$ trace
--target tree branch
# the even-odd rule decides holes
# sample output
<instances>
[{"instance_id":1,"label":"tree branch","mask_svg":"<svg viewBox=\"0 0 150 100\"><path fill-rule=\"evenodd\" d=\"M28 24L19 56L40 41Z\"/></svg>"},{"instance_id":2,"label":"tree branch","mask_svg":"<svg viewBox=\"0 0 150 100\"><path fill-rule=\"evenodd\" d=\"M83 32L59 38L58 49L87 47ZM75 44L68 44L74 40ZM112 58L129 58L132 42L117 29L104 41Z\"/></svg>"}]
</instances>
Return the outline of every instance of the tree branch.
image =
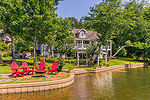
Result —
<instances>
[{"instance_id":1,"label":"tree branch","mask_svg":"<svg viewBox=\"0 0 150 100\"><path fill-rule=\"evenodd\" d=\"M108 61L117 55L123 48L131 46L129 47L137 47L133 45L125 45L121 47L113 56L108 59Z\"/></svg>"}]
</instances>

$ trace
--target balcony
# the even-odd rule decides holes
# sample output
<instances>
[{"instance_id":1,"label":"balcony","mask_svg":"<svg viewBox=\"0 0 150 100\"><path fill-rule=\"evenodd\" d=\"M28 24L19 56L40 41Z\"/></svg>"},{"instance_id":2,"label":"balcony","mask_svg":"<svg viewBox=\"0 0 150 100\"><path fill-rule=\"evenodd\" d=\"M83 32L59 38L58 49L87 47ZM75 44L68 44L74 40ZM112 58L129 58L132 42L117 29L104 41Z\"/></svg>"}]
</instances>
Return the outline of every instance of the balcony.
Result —
<instances>
[{"instance_id":1,"label":"balcony","mask_svg":"<svg viewBox=\"0 0 150 100\"><path fill-rule=\"evenodd\" d=\"M84 45L80 44L78 44L74 46L74 49L87 49L89 46L89 44L82 44Z\"/></svg>"},{"instance_id":2,"label":"balcony","mask_svg":"<svg viewBox=\"0 0 150 100\"><path fill-rule=\"evenodd\" d=\"M102 46L102 50L106 50L106 46ZM109 46L107 46L107 50L111 50L111 47Z\"/></svg>"}]
</instances>

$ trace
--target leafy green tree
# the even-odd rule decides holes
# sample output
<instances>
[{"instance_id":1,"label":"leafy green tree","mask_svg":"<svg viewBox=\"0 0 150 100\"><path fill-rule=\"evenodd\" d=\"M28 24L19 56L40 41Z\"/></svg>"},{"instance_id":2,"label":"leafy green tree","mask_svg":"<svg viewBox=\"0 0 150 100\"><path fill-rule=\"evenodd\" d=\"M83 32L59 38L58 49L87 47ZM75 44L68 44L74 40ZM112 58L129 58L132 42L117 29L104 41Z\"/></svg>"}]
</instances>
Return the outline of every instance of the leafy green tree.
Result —
<instances>
[{"instance_id":1,"label":"leafy green tree","mask_svg":"<svg viewBox=\"0 0 150 100\"><path fill-rule=\"evenodd\" d=\"M24 25L23 24L25 34L22 36L24 36L29 40L33 41L34 53L34 60L33 64L36 65L36 41L41 39L44 35L43 32L45 32L44 27L45 29L45 21L48 21L46 20L50 18L48 17L52 17L51 15L53 14L55 10L54 5L54 1L52 0L29 0L31 1L27 0L24 0L23 3L24 9L25 7L24 14L22 17Z\"/></svg>"},{"instance_id":2,"label":"leafy green tree","mask_svg":"<svg viewBox=\"0 0 150 100\"><path fill-rule=\"evenodd\" d=\"M5 51L9 50L9 46L5 43L3 42L5 41L0 40L0 63L4 62L3 61L2 58L1 51Z\"/></svg>"},{"instance_id":3,"label":"leafy green tree","mask_svg":"<svg viewBox=\"0 0 150 100\"><path fill-rule=\"evenodd\" d=\"M83 19L86 21L84 22L89 24L88 26L92 27L93 30L97 32L98 37L97 42L99 43L97 43L99 51L100 54L101 50L101 49L103 45L108 45L109 40L113 39L117 33L119 28L119 24L120 18L122 12L121 5L121 1L119 0L104 0L104 1L97 5L94 5L96 6L90 8L90 11L89 16L85 16ZM107 51L107 48L106 49Z\"/></svg>"},{"instance_id":4,"label":"leafy green tree","mask_svg":"<svg viewBox=\"0 0 150 100\"><path fill-rule=\"evenodd\" d=\"M15 44L14 46L15 37L18 36L21 27L20 26L20 19L22 15L24 10L21 4L22 0L0 0L0 22L2 23L3 33L8 35L11 39L12 41L11 45L12 43L12 61L15 61Z\"/></svg>"},{"instance_id":5,"label":"leafy green tree","mask_svg":"<svg viewBox=\"0 0 150 100\"><path fill-rule=\"evenodd\" d=\"M30 51L30 47L34 44L32 42L28 41L28 42L23 39L23 38L18 37L15 42L15 51L18 52L29 52Z\"/></svg>"},{"instance_id":6,"label":"leafy green tree","mask_svg":"<svg viewBox=\"0 0 150 100\"><path fill-rule=\"evenodd\" d=\"M134 0L127 3L123 6L125 8L121 11L123 12L121 17L120 18L120 29L116 37L116 38L113 39L116 45L116 48L121 47L119 50L123 49L125 47L132 46L137 48L134 48L130 47L126 49L128 51L128 55L132 56L135 55L136 55L136 58L138 58L146 54L143 54L147 51L148 51L149 46L146 44L149 44L149 38L148 33L149 35L149 28L148 30L149 23L144 16L145 16L144 13L145 12L144 9L145 9L144 7L145 3L144 2L140 2L140 3ZM117 49L116 50L118 53ZM141 54L143 55L138 55ZM146 45L148 46L145 46ZM142 49L144 50L141 50ZM141 53L142 52L144 53ZM115 54L116 56L116 53Z\"/></svg>"},{"instance_id":7,"label":"leafy green tree","mask_svg":"<svg viewBox=\"0 0 150 100\"><path fill-rule=\"evenodd\" d=\"M59 1L64 1L62 0L54 0L54 4L57 5L59 4Z\"/></svg>"},{"instance_id":8,"label":"leafy green tree","mask_svg":"<svg viewBox=\"0 0 150 100\"><path fill-rule=\"evenodd\" d=\"M73 49L73 44L74 36L70 30L71 30L71 25L68 19L64 19L60 18L59 21L59 28L57 32L56 39L57 43L55 48L55 52L60 54L60 59L59 60L61 65L59 65L59 71L61 71L63 67L64 64L63 63L62 55L66 55L69 50L70 52L70 49Z\"/></svg>"},{"instance_id":9,"label":"leafy green tree","mask_svg":"<svg viewBox=\"0 0 150 100\"><path fill-rule=\"evenodd\" d=\"M98 55L99 53L97 46L97 45L92 44L92 45L88 47L85 53L86 55L86 59L89 66L94 66L94 62L95 60L94 55Z\"/></svg>"},{"instance_id":10,"label":"leafy green tree","mask_svg":"<svg viewBox=\"0 0 150 100\"><path fill-rule=\"evenodd\" d=\"M57 31L59 27L59 19L57 18L57 14L56 14L53 12L50 16L49 14L49 18L48 16L46 20L48 21L44 21L44 25L45 27L43 29L43 34L44 34L43 38L40 39L43 39L39 41L44 41L44 43L48 44L48 58L55 55L52 53L52 55L50 50L53 49L51 47L56 45L56 41L57 43L56 39Z\"/></svg>"}]
</instances>

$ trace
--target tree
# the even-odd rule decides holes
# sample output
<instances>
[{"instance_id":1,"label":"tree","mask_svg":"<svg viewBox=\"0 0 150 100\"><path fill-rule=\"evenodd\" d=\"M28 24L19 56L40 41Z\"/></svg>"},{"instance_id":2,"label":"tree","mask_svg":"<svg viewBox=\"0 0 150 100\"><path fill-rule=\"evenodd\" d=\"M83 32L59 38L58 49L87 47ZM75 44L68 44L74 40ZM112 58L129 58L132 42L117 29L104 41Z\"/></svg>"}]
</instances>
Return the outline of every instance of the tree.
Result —
<instances>
[{"instance_id":1,"label":"tree","mask_svg":"<svg viewBox=\"0 0 150 100\"><path fill-rule=\"evenodd\" d=\"M43 30L44 36L43 37L44 39L42 39L42 41L45 40L44 41L47 45L48 43L48 58L51 57L51 54L54 58L54 55L52 51L52 55L50 50L53 49L51 47L56 45L56 41L57 43L56 38L57 32L59 25L59 19L57 18L57 14L54 13L54 12L50 15L49 16L46 20L48 20L43 22L45 23L44 26L45 26Z\"/></svg>"},{"instance_id":2,"label":"tree","mask_svg":"<svg viewBox=\"0 0 150 100\"><path fill-rule=\"evenodd\" d=\"M59 4L59 1L64 1L62 0L54 0L54 4L57 5Z\"/></svg>"},{"instance_id":3,"label":"tree","mask_svg":"<svg viewBox=\"0 0 150 100\"><path fill-rule=\"evenodd\" d=\"M90 11L89 16L85 16L83 19L85 20L85 23L89 23L88 27L89 26L91 26L93 30L97 32L97 36L98 36L97 40L98 44L97 42L99 53L102 51L101 49L104 44L107 47L109 40L113 39L117 33L119 28L119 24L121 13L122 10L120 9L121 5L121 1L119 0L104 0L104 1L97 5L94 5L96 6L90 8ZM107 48L106 49L107 51Z\"/></svg>"},{"instance_id":4,"label":"tree","mask_svg":"<svg viewBox=\"0 0 150 100\"><path fill-rule=\"evenodd\" d=\"M98 50L97 45L92 44L92 45L88 47L85 53L86 55L86 59L89 66L94 66L94 62L95 60L94 55L98 55L99 51Z\"/></svg>"},{"instance_id":5,"label":"tree","mask_svg":"<svg viewBox=\"0 0 150 100\"><path fill-rule=\"evenodd\" d=\"M69 49L73 49L73 44L74 36L70 30L71 30L71 25L68 19L64 19L60 18L59 21L59 29L58 29L56 37L57 43L55 48L55 52L59 54L60 54L60 56L59 63L60 63L59 67L59 71L61 71L63 67L64 64L63 63L62 55L66 55L67 52L71 50Z\"/></svg>"},{"instance_id":6,"label":"tree","mask_svg":"<svg viewBox=\"0 0 150 100\"><path fill-rule=\"evenodd\" d=\"M55 10L54 5L54 1L52 0L41 0L43 1L39 0L33 0L27 1L29 0L24 0L23 3L24 9L25 7L24 14L22 17L24 25L23 24L25 34L24 35L27 39L33 41L34 53L34 60L33 64L36 65L36 42L38 38L39 40L45 35L42 33L46 31L44 31L45 25L45 21L47 21L48 17L54 17L50 14L53 14Z\"/></svg>"},{"instance_id":7,"label":"tree","mask_svg":"<svg viewBox=\"0 0 150 100\"><path fill-rule=\"evenodd\" d=\"M18 37L15 42L15 51L18 52L23 52L28 51L29 53L30 49L30 47L34 44L30 41L27 42L23 37Z\"/></svg>"},{"instance_id":8,"label":"tree","mask_svg":"<svg viewBox=\"0 0 150 100\"><path fill-rule=\"evenodd\" d=\"M9 49L9 46L8 45L3 42L5 41L0 40L0 63L4 62L3 61L2 58L1 51L5 51Z\"/></svg>"},{"instance_id":9,"label":"tree","mask_svg":"<svg viewBox=\"0 0 150 100\"><path fill-rule=\"evenodd\" d=\"M148 45L147 45L149 41L149 37L148 36L149 32L148 25L149 24L147 20L144 20L147 18L144 18L144 8L145 2L141 2L139 3L134 0L129 2L125 4L124 4L122 12L123 12L121 17L120 18L120 29L118 33L114 39L113 40L115 43L115 48L117 48L115 51L118 51L111 57L114 57L120 51L125 47L128 47L130 48L127 48L128 54L128 55L132 56L135 56L136 54L136 58L138 58L142 56L139 54L145 55L144 52L148 51L147 49L149 48ZM143 50L140 50L142 45L144 46ZM144 51L142 54L141 51ZM135 48L131 48L133 47L137 47ZM147 46L145 46L146 44ZM132 46L130 47L128 46ZM119 48L117 47L121 47Z\"/></svg>"},{"instance_id":10,"label":"tree","mask_svg":"<svg viewBox=\"0 0 150 100\"><path fill-rule=\"evenodd\" d=\"M1 21L4 34L6 34L11 38L12 42L11 45L12 43L12 61L15 61L15 44L14 46L15 37L18 36L19 32L21 32L20 29L21 28L20 25L20 19L23 13L22 11L24 11L24 10L21 4L22 0L0 0L0 21Z\"/></svg>"}]
</instances>

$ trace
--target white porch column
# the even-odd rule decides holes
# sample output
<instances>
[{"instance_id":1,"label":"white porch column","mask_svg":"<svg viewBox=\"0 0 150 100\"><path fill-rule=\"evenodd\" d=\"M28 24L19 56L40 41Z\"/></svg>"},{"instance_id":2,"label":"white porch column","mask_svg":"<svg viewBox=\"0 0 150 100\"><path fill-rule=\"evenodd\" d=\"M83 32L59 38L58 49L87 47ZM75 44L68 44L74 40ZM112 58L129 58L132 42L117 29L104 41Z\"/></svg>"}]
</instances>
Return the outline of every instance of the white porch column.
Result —
<instances>
[{"instance_id":1,"label":"white porch column","mask_svg":"<svg viewBox=\"0 0 150 100\"><path fill-rule=\"evenodd\" d=\"M79 53L77 53L77 64L79 67Z\"/></svg>"},{"instance_id":2,"label":"white porch column","mask_svg":"<svg viewBox=\"0 0 150 100\"><path fill-rule=\"evenodd\" d=\"M105 63L107 63L107 54L105 54Z\"/></svg>"},{"instance_id":3,"label":"white porch column","mask_svg":"<svg viewBox=\"0 0 150 100\"><path fill-rule=\"evenodd\" d=\"M76 40L74 40L74 44L75 44L74 48L76 48L77 44L76 46Z\"/></svg>"},{"instance_id":4,"label":"white porch column","mask_svg":"<svg viewBox=\"0 0 150 100\"><path fill-rule=\"evenodd\" d=\"M91 42L90 40L90 44L91 46Z\"/></svg>"},{"instance_id":5,"label":"white porch column","mask_svg":"<svg viewBox=\"0 0 150 100\"><path fill-rule=\"evenodd\" d=\"M84 48L83 41L82 39L82 48Z\"/></svg>"},{"instance_id":6,"label":"white porch column","mask_svg":"<svg viewBox=\"0 0 150 100\"><path fill-rule=\"evenodd\" d=\"M110 57L112 57L112 40L110 40Z\"/></svg>"}]
</instances>

